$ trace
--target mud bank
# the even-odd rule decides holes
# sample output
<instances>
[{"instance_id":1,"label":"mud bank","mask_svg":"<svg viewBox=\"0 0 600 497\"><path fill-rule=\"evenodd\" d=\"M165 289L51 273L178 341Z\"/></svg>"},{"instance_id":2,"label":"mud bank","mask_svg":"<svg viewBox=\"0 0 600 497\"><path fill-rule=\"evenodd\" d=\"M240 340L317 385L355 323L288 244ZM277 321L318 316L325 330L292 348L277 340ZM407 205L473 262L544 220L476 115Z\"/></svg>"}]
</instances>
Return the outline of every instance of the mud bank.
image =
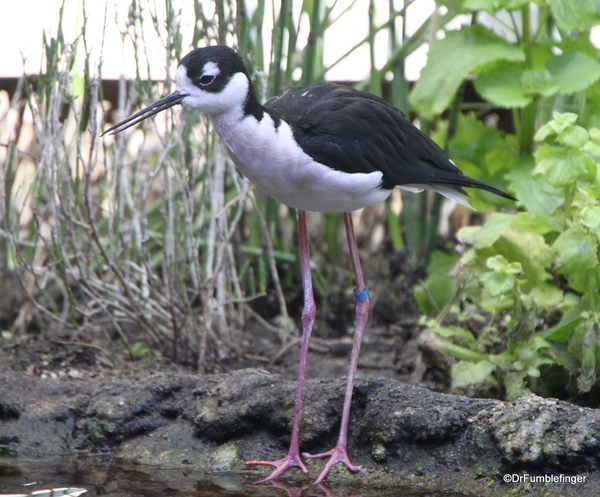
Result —
<instances>
[{"instance_id":1,"label":"mud bank","mask_svg":"<svg viewBox=\"0 0 600 497\"><path fill-rule=\"evenodd\" d=\"M255 481L268 474L268 467L245 467L244 461L252 459L276 459L283 456L289 441L295 384L258 369L247 369L228 374L203 376L161 373L139 378L107 377L99 379L41 378L11 371L0 374L0 443L4 457L70 456L76 454L109 454L111 458L156 468L178 468L210 475L239 474L242 481ZM457 491L464 495L541 495L556 492L562 495L599 495L600 411L530 395L512 403L441 394L388 379L362 379L355 386L349 450L353 463L363 465L363 470L354 474L339 465L330 473L327 483L359 483L381 488L402 483L433 489ZM312 380L308 382L301 436L301 450L318 453L334 446L339 426L344 386L344 380ZM575 475L586 481L544 483L502 482L506 475ZM323 461L309 461L309 476L294 468L285 475L294 480L309 482L317 476Z\"/></svg>"}]
</instances>

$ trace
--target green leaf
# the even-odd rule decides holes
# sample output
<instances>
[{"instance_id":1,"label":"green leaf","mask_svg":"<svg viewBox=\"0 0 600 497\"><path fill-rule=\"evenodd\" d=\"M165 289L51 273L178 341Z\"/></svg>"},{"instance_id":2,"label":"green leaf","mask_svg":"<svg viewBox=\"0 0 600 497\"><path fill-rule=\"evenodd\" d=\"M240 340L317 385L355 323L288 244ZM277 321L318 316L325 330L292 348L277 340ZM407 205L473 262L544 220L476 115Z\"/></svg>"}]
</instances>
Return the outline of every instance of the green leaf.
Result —
<instances>
[{"instance_id":1,"label":"green leaf","mask_svg":"<svg viewBox=\"0 0 600 497\"><path fill-rule=\"evenodd\" d=\"M468 245L473 245L477 235L477 233L481 230L481 226L465 226L459 230L457 235L461 242L462 243ZM467 254L470 252L468 250Z\"/></svg>"},{"instance_id":2,"label":"green leaf","mask_svg":"<svg viewBox=\"0 0 600 497\"><path fill-rule=\"evenodd\" d=\"M512 274L491 271L483 274L480 278L480 280L488 294L492 297L496 298L506 294L515 288L516 277Z\"/></svg>"},{"instance_id":3,"label":"green leaf","mask_svg":"<svg viewBox=\"0 0 600 497\"><path fill-rule=\"evenodd\" d=\"M590 291L590 288L600 288L600 265L599 265L586 271L575 268L569 268L569 270L561 268L557 270L566 276L569 286L574 290L581 293L585 293Z\"/></svg>"},{"instance_id":4,"label":"green leaf","mask_svg":"<svg viewBox=\"0 0 600 497\"><path fill-rule=\"evenodd\" d=\"M459 258L458 254L450 254L440 251L433 251L428 269L428 276L424 283L424 287L419 285L414 287L414 297L422 313L430 315L444 307L451 298L455 295L457 288L455 278L449 274L458 262ZM433 299L434 307L430 299Z\"/></svg>"},{"instance_id":5,"label":"green leaf","mask_svg":"<svg viewBox=\"0 0 600 497\"><path fill-rule=\"evenodd\" d=\"M505 140L498 140L491 150L485 153L484 160L485 168L490 175L492 175L502 171L512 170L516 166L517 160L517 156L514 150L507 144Z\"/></svg>"},{"instance_id":6,"label":"green leaf","mask_svg":"<svg viewBox=\"0 0 600 497\"><path fill-rule=\"evenodd\" d=\"M534 218L541 218L549 220L548 218L558 207L562 203L564 196L563 190L554 188L547 183L543 177L534 178L532 174L534 167L529 158L524 157L516 168L509 172L506 176L511 182L511 190Z\"/></svg>"},{"instance_id":7,"label":"green leaf","mask_svg":"<svg viewBox=\"0 0 600 497\"><path fill-rule=\"evenodd\" d=\"M133 356L137 358L142 357L148 356L152 353L150 349L149 349L147 345L141 342L136 342L133 346L131 352Z\"/></svg>"},{"instance_id":8,"label":"green leaf","mask_svg":"<svg viewBox=\"0 0 600 497\"><path fill-rule=\"evenodd\" d=\"M417 113L430 119L443 112L448 106L462 82L480 66L498 60L525 61L525 54L522 48L512 45L489 30L479 25L472 25L457 31L448 32L444 39L436 41L431 48L428 57L428 63L421 73L421 77L414 87L409 99L410 103Z\"/></svg>"},{"instance_id":9,"label":"green leaf","mask_svg":"<svg viewBox=\"0 0 600 497\"><path fill-rule=\"evenodd\" d=\"M595 164L589 155L581 151L562 147L554 147L546 144L539 147L534 155L538 163L533 172L534 179L543 176L548 183L556 188L561 188L575 183L578 181L591 181L594 179L596 172Z\"/></svg>"},{"instance_id":10,"label":"green leaf","mask_svg":"<svg viewBox=\"0 0 600 497\"><path fill-rule=\"evenodd\" d=\"M450 326L446 327L439 327L433 331L434 335L440 337L450 339L458 343L462 343L462 345L475 346L476 344L476 340L472 333L459 326Z\"/></svg>"},{"instance_id":11,"label":"green leaf","mask_svg":"<svg viewBox=\"0 0 600 497\"><path fill-rule=\"evenodd\" d=\"M488 258L486 263L487 267L495 272L499 273L514 274L518 274L522 272L522 267L520 263L516 262L511 263L506 260L506 258L501 255L499 255L492 257Z\"/></svg>"},{"instance_id":12,"label":"green leaf","mask_svg":"<svg viewBox=\"0 0 600 497\"><path fill-rule=\"evenodd\" d=\"M564 292L552 284L545 283L541 283L537 286L529 293L529 296L540 309L548 309L552 307L555 307L563 300Z\"/></svg>"},{"instance_id":13,"label":"green leaf","mask_svg":"<svg viewBox=\"0 0 600 497\"><path fill-rule=\"evenodd\" d=\"M488 355L456 344L448 340L441 338L436 338L432 345L443 352L459 360L464 361L476 362L484 360L488 357ZM438 329L436 329L434 334L438 334ZM450 327L454 329L459 327Z\"/></svg>"},{"instance_id":14,"label":"green leaf","mask_svg":"<svg viewBox=\"0 0 600 497\"><path fill-rule=\"evenodd\" d=\"M521 263L525 277L522 286L523 291L529 292L542 282L551 278L546 269L550 267L552 260L550 249L542 236L535 235L531 233L518 231L509 227L493 247L497 252L505 256L507 260Z\"/></svg>"},{"instance_id":15,"label":"green leaf","mask_svg":"<svg viewBox=\"0 0 600 497\"><path fill-rule=\"evenodd\" d=\"M529 0L501 0L501 7L507 10L515 10L525 6L529 3Z\"/></svg>"},{"instance_id":16,"label":"green leaf","mask_svg":"<svg viewBox=\"0 0 600 497\"><path fill-rule=\"evenodd\" d=\"M580 212L580 216L582 224L593 230L597 230L600 226L600 206L588 206L583 208Z\"/></svg>"},{"instance_id":17,"label":"green leaf","mask_svg":"<svg viewBox=\"0 0 600 497\"><path fill-rule=\"evenodd\" d=\"M463 7L471 11L485 11L491 13L495 12L501 8L500 0L462 0Z\"/></svg>"},{"instance_id":18,"label":"green leaf","mask_svg":"<svg viewBox=\"0 0 600 497\"><path fill-rule=\"evenodd\" d=\"M589 135L588 131L584 128L576 125L571 125L566 128L558 135L557 140L562 144L568 147L577 148L583 148L589 139Z\"/></svg>"},{"instance_id":19,"label":"green leaf","mask_svg":"<svg viewBox=\"0 0 600 497\"><path fill-rule=\"evenodd\" d=\"M534 217L528 212L519 212L510 226L512 228L519 231L526 232L536 235L542 235L548 233L554 229L552 225L546 222L546 219L539 217Z\"/></svg>"},{"instance_id":20,"label":"green leaf","mask_svg":"<svg viewBox=\"0 0 600 497\"><path fill-rule=\"evenodd\" d=\"M531 69L523 71L521 79L521 85L524 95L549 97L557 93L559 89L559 86L553 82L550 72L546 69Z\"/></svg>"},{"instance_id":21,"label":"green leaf","mask_svg":"<svg viewBox=\"0 0 600 497\"><path fill-rule=\"evenodd\" d=\"M555 259L558 266L558 271L562 273L579 272L584 272L598 266L598 243L596 238L590 235L583 233L580 229L574 228L570 228L561 234L555 241L551 247L551 251Z\"/></svg>"},{"instance_id":22,"label":"green leaf","mask_svg":"<svg viewBox=\"0 0 600 497\"><path fill-rule=\"evenodd\" d=\"M594 37L590 36L590 32L582 32L578 34L574 33L570 33L569 36L563 36L558 43L552 43L552 45L559 49L560 53L577 52L581 52L586 53L596 59L598 55L598 49L592 41Z\"/></svg>"},{"instance_id":23,"label":"green leaf","mask_svg":"<svg viewBox=\"0 0 600 497\"><path fill-rule=\"evenodd\" d=\"M558 92L564 94L570 94L587 88L600 78L600 62L586 53L577 51L578 52L568 52L553 58L547 64L547 69L552 78L552 82L558 86Z\"/></svg>"},{"instance_id":24,"label":"green leaf","mask_svg":"<svg viewBox=\"0 0 600 497\"><path fill-rule=\"evenodd\" d=\"M600 129L596 128L591 128L589 131L590 135L590 139L595 142L595 143L600 144Z\"/></svg>"},{"instance_id":25,"label":"green leaf","mask_svg":"<svg viewBox=\"0 0 600 497\"><path fill-rule=\"evenodd\" d=\"M488 380L496 368L496 365L486 360L475 363L469 362L461 362L452 366L452 384L453 388L465 387L473 384L482 383Z\"/></svg>"},{"instance_id":26,"label":"green leaf","mask_svg":"<svg viewBox=\"0 0 600 497\"><path fill-rule=\"evenodd\" d=\"M485 224L476 235L474 242L474 246L476 249L480 249L492 246L502 235L515 218L515 215L503 213L493 213L487 220Z\"/></svg>"},{"instance_id":27,"label":"green leaf","mask_svg":"<svg viewBox=\"0 0 600 497\"><path fill-rule=\"evenodd\" d=\"M523 74L521 69L516 66L505 61L499 61L490 68L480 73L474 83L475 88L482 98L498 106L508 108L523 108L533 101L533 97L525 94L522 88L521 81Z\"/></svg>"},{"instance_id":28,"label":"green leaf","mask_svg":"<svg viewBox=\"0 0 600 497\"><path fill-rule=\"evenodd\" d=\"M600 235L600 232L596 232L600 229L600 188L594 186L578 188L572 202L573 207L579 208L579 219L583 225Z\"/></svg>"},{"instance_id":29,"label":"green leaf","mask_svg":"<svg viewBox=\"0 0 600 497\"><path fill-rule=\"evenodd\" d=\"M590 304L590 300L586 294L580 298L572 293L566 293L564 301L566 302L570 301L569 305L566 309L563 305L564 314L560 322L554 327L538 334L546 339L564 343L569 341L573 333L573 331L582 320L586 320L589 316Z\"/></svg>"},{"instance_id":30,"label":"green leaf","mask_svg":"<svg viewBox=\"0 0 600 497\"><path fill-rule=\"evenodd\" d=\"M571 320L564 323L562 322L546 331L545 334L546 339L558 342L566 343L570 338L574 329L579 322L579 318Z\"/></svg>"},{"instance_id":31,"label":"green leaf","mask_svg":"<svg viewBox=\"0 0 600 497\"><path fill-rule=\"evenodd\" d=\"M548 0L548 4L560 28L566 31L575 32L587 31L600 22L600 4L595 0Z\"/></svg>"},{"instance_id":32,"label":"green leaf","mask_svg":"<svg viewBox=\"0 0 600 497\"><path fill-rule=\"evenodd\" d=\"M589 131L590 137L590 141L584 146L584 150L591 154L595 156L600 156L600 129L596 128L590 128Z\"/></svg>"},{"instance_id":33,"label":"green leaf","mask_svg":"<svg viewBox=\"0 0 600 497\"><path fill-rule=\"evenodd\" d=\"M563 113L554 112L552 120L540 127L535 136L535 141L542 141L552 134L559 134L571 125L575 123L578 117L577 114L567 112Z\"/></svg>"}]
</instances>

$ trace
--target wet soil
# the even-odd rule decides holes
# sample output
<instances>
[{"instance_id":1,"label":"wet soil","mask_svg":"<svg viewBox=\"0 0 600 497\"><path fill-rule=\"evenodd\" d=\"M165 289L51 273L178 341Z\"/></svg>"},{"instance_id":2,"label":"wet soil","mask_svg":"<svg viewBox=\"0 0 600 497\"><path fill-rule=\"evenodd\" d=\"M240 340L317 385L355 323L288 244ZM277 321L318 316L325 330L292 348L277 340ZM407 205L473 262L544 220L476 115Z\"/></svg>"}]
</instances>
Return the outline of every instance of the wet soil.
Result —
<instances>
[{"instance_id":1,"label":"wet soil","mask_svg":"<svg viewBox=\"0 0 600 497\"><path fill-rule=\"evenodd\" d=\"M92 480L98 495L129 495L124 489L114 493L105 486L115 472L134 471L147 491L130 495L198 495L266 495L266 488L247 485L269 475L269 468L244 465L245 460L282 458L289 444L298 354L293 338L281 345L258 321L250 321L244 333L244 354L222 374L202 375L147 353L135 361L105 355L99 337L66 334L61 330L51 330L5 339L0 343L0 467L0 488L12 478L10 468L18 467L21 474L42 461L69 461L70 468L86 468L70 479L74 484ZM283 489L274 495L342 495L510 495L597 495L600 491L600 411L531 395L510 403L487 399L473 399L444 393L448 385L447 365L431 359L419 344L418 314L410 290L417 276L394 269L395 260L385 270L388 276L375 279L373 311L366 335L353 396L349 449L353 463L364 466L361 472L350 472L338 464L329 475L326 488L311 486L324 461L308 461L309 475L292 468L281 480L267 485ZM308 363L308 380L300 442L302 451L321 452L334 446L339 426L351 337L344 326L327 326L331 303L320 315ZM528 476L562 475L562 481L530 483ZM338 305L334 314L341 316L353 312ZM581 478L573 484L566 482L563 475Z\"/></svg>"},{"instance_id":2,"label":"wet soil","mask_svg":"<svg viewBox=\"0 0 600 497\"><path fill-rule=\"evenodd\" d=\"M4 458L44 458L49 456L82 454L139 464L145 471L199 472L216 486L245 485L268 475L267 468L244 466L244 461L252 459L276 459L283 456L289 441L295 383L259 369L244 369L227 374L197 375L176 373L114 372L96 377L45 378L7 371L0 376L0 442ZM500 495L520 488L525 494L596 495L599 490L598 465L600 454L600 411L530 395L512 403L442 394L386 378L357 380L354 392L349 451L355 464L363 465L363 470L354 474L339 466L332 470L327 485L361 484L388 490L401 486L424 485L430 490L453 490L465 495ZM300 442L302 449L314 453L332 448L339 426L344 384L343 380L317 379L308 382ZM578 475L585 480L576 485L560 483L533 486L503 483L504 474ZM291 469L285 477L303 486L317 476L323 461L309 461L309 476Z\"/></svg>"}]
</instances>

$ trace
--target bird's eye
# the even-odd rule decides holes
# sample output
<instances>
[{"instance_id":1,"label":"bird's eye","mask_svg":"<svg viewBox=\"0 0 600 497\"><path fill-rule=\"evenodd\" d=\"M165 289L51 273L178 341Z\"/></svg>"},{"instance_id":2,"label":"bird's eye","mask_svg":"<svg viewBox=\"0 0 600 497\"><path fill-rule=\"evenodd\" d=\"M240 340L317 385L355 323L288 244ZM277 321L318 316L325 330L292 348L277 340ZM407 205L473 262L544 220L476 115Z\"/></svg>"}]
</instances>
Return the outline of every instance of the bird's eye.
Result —
<instances>
[{"instance_id":1,"label":"bird's eye","mask_svg":"<svg viewBox=\"0 0 600 497\"><path fill-rule=\"evenodd\" d=\"M198 83L202 86L206 86L210 84L214 81L215 77L214 75L203 75L198 79Z\"/></svg>"}]
</instances>

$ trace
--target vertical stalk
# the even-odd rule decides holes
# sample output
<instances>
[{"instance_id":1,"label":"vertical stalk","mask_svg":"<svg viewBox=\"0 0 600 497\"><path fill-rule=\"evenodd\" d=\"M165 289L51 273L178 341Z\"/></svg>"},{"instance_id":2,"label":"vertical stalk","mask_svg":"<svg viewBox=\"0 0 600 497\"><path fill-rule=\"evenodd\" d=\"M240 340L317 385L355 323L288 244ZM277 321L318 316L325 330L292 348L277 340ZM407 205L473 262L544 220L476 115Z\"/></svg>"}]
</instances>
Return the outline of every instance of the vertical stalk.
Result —
<instances>
[{"instance_id":1,"label":"vertical stalk","mask_svg":"<svg viewBox=\"0 0 600 497\"><path fill-rule=\"evenodd\" d=\"M280 95L283 87L284 71L282 67L284 34L287 26L287 20L290 15L291 4L290 0L281 0L280 9L278 19L273 28L273 41L269 83L268 92L268 96Z\"/></svg>"},{"instance_id":2,"label":"vertical stalk","mask_svg":"<svg viewBox=\"0 0 600 497\"><path fill-rule=\"evenodd\" d=\"M531 154L533 150L536 117L539 104L539 97L535 97L531 103L521 110L513 113L514 125L518 137L520 154ZM521 38L526 54L526 64L529 69L533 69L533 62L531 54L532 38L531 27L530 7L528 3L521 8L522 28L522 34Z\"/></svg>"},{"instance_id":3,"label":"vertical stalk","mask_svg":"<svg viewBox=\"0 0 600 497\"><path fill-rule=\"evenodd\" d=\"M392 90L392 102L395 107L401 110L404 114L408 114L409 107L408 102L408 83L406 79L404 71L405 69L404 58L401 58L393 63L392 69L393 77L391 84ZM406 10L403 8L402 21L402 28L399 34L396 28L397 14L394 8L394 1L390 0L389 5L389 36L390 40L389 51L389 59L392 59L394 55L403 44L405 39L406 31ZM399 251L405 248L400 226L401 217L396 215L392 210L391 201L389 197L386 202L386 210L389 234L394 250Z\"/></svg>"},{"instance_id":4,"label":"vertical stalk","mask_svg":"<svg viewBox=\"0 0 600 497\"><path fill-rule=\"evenodd\" d=\"M227 29L227 20L225 12L225 2L221 1L215 1L215 10L216 16L218 20L217 27L218 25L218 41L221 45L226 43Z\"/></svg>"},{"instance_id":5,"label":"vertical stalk","mask_svg":"<svg viewBox=\"0 0 600 497\"><path fill-rule=\"evenodd\" d=\"M405 76L405 60L403 56L393 64L392 95L392 101L395 107L402 111L404 114L408 114L409 110L408 98L409 88L408 82ZM406 10L403 8L401 17L402 23L402 28L398 36L396 28L396 13L393 0L389 1L390 43L390 60L394 55L405 42L406 34Z\"/></svg>"},{"instance_id":6,"label":"vertical stalk","mask_svg":"<svg viewBox=\"0 0 600 497\"><path fill-rule=\"evenodd\" d=\"M237 35L237 48L240 54L245 54L249 52L252 41L250 35L250 22L248 16L248 12L245 0L238 0L236 3L236 24L235 24ZM197 4L198 0L196 0Z\"/></svg>"},{"instance_id":7,"label":"vertical stalk","mask_svg":"<svg viewBox=\"0 0 600 497\"><path fill-rule=\"evenodd\" d=\"M370 92L377 96L382 97L381 86L381 77L378 70L376 69L375 56L375 36L377 32L375 24L375 0L370 0L368 12L369 22L369 41L370 69Z\"/></svg>"},{"instance_id":8,"label":"vertical stalk","mask_svg":"<svg viewBox=\"0 0 600 497\"><path fill-rule=\"evenodd\" d=\"M520 134L518 135L519 143L519 151L523 154L531 154L533 150L535 130L535 126L539 101L539 97L532 99L534 100L519 112L520 120L519 126L515 122L515 129L520 129Z\"/></svg>"},{"instance_id":9,"label":"vertical stalk","mask_svg":"<svg viewBox=\"0 0 600 497\"><path fill-rule=\"evenodd\" d=\"M310 13L310 31L307 44L305 49L303 58L304 60L302 68L302 76L301 80L302 84L308 84L314 81L315 75L318 74L323 66L322 57L322 52L318 47L322 44L323 28L324 21L321 19L323 11L323 5L322 0L312 0L312 10Z\"/></svg>"}]
</instances>

